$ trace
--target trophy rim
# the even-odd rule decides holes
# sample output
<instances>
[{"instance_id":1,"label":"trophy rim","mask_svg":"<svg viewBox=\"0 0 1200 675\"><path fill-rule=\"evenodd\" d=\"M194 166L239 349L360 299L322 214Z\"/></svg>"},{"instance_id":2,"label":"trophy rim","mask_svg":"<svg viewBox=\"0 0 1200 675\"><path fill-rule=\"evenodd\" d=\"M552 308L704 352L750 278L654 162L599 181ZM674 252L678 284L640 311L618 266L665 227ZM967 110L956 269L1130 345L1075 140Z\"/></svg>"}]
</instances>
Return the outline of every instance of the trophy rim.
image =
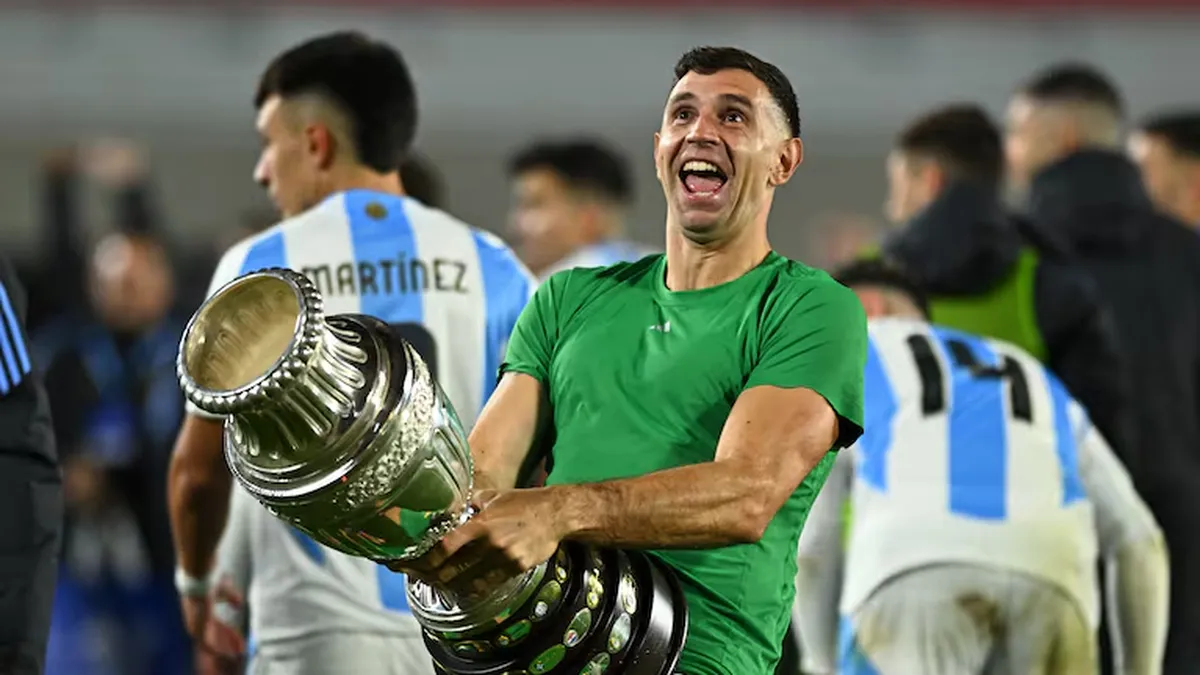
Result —
<instances>
[{"instance_id":1,"label":"trophy rim","mask_svg":"<svg viewBox=\"0 0 1200 675\"><path fill-rule=\"evenodd\" d=\"M248 272L224 284L205 301L189 320L181 336L176 363L177 377L186 398L200 409L211 414L228 415L256 405L261 399L277 393L296 379L296 375L303 371L319 343L324 322L324 302L314 284L304 275L288 268L272 267ZM206 309L214 302L243 286L265 278L282 281L291 289L296 299L298 308L292 336L286 348L264 372L248 382L235 388L218 390L205 387L198 383L187 364L193 356L188 349L188 344L199 321L206 317Z\"/></svg>"}]
</instances>

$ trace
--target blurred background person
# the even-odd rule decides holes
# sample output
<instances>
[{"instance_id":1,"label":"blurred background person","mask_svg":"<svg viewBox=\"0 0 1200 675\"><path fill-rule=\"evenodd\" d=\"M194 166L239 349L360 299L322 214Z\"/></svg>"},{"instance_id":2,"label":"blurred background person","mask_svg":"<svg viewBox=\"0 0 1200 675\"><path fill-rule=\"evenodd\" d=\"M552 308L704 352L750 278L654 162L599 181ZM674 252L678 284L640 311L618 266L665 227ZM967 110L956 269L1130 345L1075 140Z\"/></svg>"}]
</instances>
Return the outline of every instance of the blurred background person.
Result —
<instances>
[{"instance_id":1,"label":"blurred background person","mask_svg":"<svg viewBox=\"0 0 1200 675\"><path fill-rule=\"evenodd\" d=\"M515 239L515 248L528 267L543 280L558 271L575 267L605 266L618 262L635 260L651 253L652 249L624 239L626 211L634 192L626 160L614 150L597 140L581 139L538 141L517 153L509 163L513 205L510 214L510 229Z\"/></svg>"},{"instance_id":2,"label":"blurred background person","mask_svg":"<svg viewBox=\"0 0 1200 675\"><path fill-rule=\"evenodd\" d=\"M0 672L11 675L41 675L44 668L61 537L63 512L62 487L49 408L40 370L34 367L26 328L27 296L10 261L0 256Z\"/></svg>"},{"instance_id":3,"label":"blurred background person","mask_svg":"<svg viewBox=\"0 0 1200 675\"><path fill-rule=\"evenodd\" d=\"M165 513L165 477L171 439L182 418L182 399L174 374L174 356L184 323L176 312L174 266L170 261L162 225L151 201L147 156L136 144L117 138L99 138L73 143L53 153L46 165L45 216L53 255L39 277L41 296L53 311L43 316L31 337L31 349L45 377L63 464L66 517L62 561L47 663L47 672L85 675L113 673L173 675L187 671L188 647L171 591L170 578L174 568ZM94 187L111 208L113 222L90 228L86 189ZM107 230L97 241L92 234Z\"/></svg>"},{"instance_id":4,"label":"blurred background person","mask_svg":"<svg viewBox=\"0 0 1200 675\"><path fill-rule=\"evenodd\" d=\"M981 108L973 104L956 104L932 110L911 122L899 135L887 162L889 193L886 209L890 220L900 228L885 240L883 255L901 264L929 292L932 322L1013 343L1049 365L1093 416L1106 438L1123 453L1129 448L1130 396L1111 321L1086 271L1070 263L1065 253L1029 225L1008 213L1001 199L1005 168L1001 131Z\"/></svg>"},{"instance_id":5,"label":"blurred background person","mask_svg":"<svg viewBox=\"0 0 1200 675\"><path fill-rule=\"evenodd\" d=\"M806 262L822 269L829 270L862 256L865 251L876 249L885 230L878 218L859 213L839 210L820 214L812 221L809 228L811 233Z\"/></svg>"},{"instance_id":6,"label":"blurred background person","mask_svg":"<svg viewBox=\"0 0 1200 675\"><path fill-rule=\"evenodd\" d=\"M1158 675L1166 636L1168 570L1162 534L1122 465L1079 404L1041 363L1015 345L928 323L929 306L920 285L884 262L868 261L841 268L836 276L858 294L868 316L871 346L865 372L865 433L853 447L841 453L801 535L797 609L808 657L807 672L834 673L834 642L841 645L836 671L844 675L1089 675L1096 673L1099 584L1094 573L1098 551L1117 571L1108 587L1110 607L1114 610L1120 672L1130 675ZM842 566L843 502L853 501L854 521ZM834 640L840 605L845 622Z\"/></svg>"},{"instance_id":7,"label":"blurred background person","mask_svg":"<svg viewBox=\"0 0 1200 675\"><path fill-rule=\"evenodd\" d=\"M288 267L307 274L323 295L326 313L364 313L384 321L420 353L468 429L494 387L504 345L536 282L512 252L495 238L406 195L405 173L425 200L438 201L436 177L430 168L406 160L418 127L417 90L404 57L391 45L358 32L338 31L306 39L275 56L261 73L255 98L256 126L264 144L253 174L286 220L228 249L213 274L210 293L241 275L269 267ZM369 560L330 549L274 516L236 484L224 460L221 417L191 407L179 432L169 474L170 510L179 565L175 578L189 634L233 666L248 656L251 672L323 675L340 671L397 675L424 675L434 668L408 603L403 576ZM254 648L248 652L238 616L212 616L215 609L240 603L221 600L219 583L227 576L232 593L244 596ZM340 272L334 288L330 269L359 272L348 285Z\"/></svg>"},{"instance_id":8,"label":"blurred background person","mask_svg":"<svg viewBox=\"0 0 1200 675\"><path fill-rule=\"evenodd\" d=\"M400 169L400 179L406 195L431 208L446 210L445 184L443 177L432 162L424 155L415 152L406 157Z\"/></svg>"},{"instance_id":9,"label":"blurred background person","mask_svg":"<svg viewBox=\"0 0 1200 675\"><path fill-rule=\"evenodd\" d=\"M164 247L149 234L117 232L105 236L96 246L88 268L91 308L66 314L46 324L36 336L36 353L46 369L47 386L63 457L67 520L59 598L49 664L50 672L92 673L169 674L186 672L188 649L170 583L174 567L165 509L165 476L174 434L182 419L183 403L175 376L175 357L184 322L172 312L174 286ZM143 651L145 658L126 658ZM106 637L96 642L97 631Z\"/></svg>"},{"instance_id":10,"label":"blurred background person","mask_svg":"<svg viewBox=\"0 0 1200 675\"><path fill-rule=\"evenodd\" d=\"M1200 109L1160 113L1147 118L1133 131L1128 142L1128 151L1140 171L1147 190L1156 207L1194 230L1200 230Z\"/></svg>"},{"instance_id":11,"label":"blurred background person","mask_svg":"<svg viewBox=\"0 0 1200 675\"><path fill-rule=\"evenodd\" d=\"M1008 109L1007 153L1014 180L1026 195L1026 211L1036 224L1066 241L1079 261L1098 283L1102 300L1110 305L1134 392L1134 449L1123 457L1137 485L1165 533L1171 560L1171 619L1164 674L1200 673L1200 541L1195 534L1200 531L1200 316L1200 240L1181 222L1156 212L1136 168L1122 152L1125 103L1110 78L1092 66L1070 63L1047 67L1027 80L1014 95Z\"/></svg>"}]
</instances>

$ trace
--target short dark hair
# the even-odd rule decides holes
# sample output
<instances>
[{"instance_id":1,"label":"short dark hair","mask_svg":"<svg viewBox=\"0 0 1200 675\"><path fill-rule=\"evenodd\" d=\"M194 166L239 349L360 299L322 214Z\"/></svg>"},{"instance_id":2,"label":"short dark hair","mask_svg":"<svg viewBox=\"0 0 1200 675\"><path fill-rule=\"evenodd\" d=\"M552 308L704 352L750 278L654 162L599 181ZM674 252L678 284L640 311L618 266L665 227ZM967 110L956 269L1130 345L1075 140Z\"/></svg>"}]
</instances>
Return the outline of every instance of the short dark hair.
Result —
<instances>
[{"instance_id":1,"label":"short dark hair","mask_svg":"<svg viewBox=\"0 0 1200 675\"><path fill-rule=\"evenodd\" d=\"M1089 64L1074 62L1067 62L1053 65L1041 71L1028 80L1021 89L1021 93L1036 101L1049 102L1069 102L1099 105L1109 109L1117 118L1123 118L1125 113L1125 105L1121 94L1111 78L1097 68Z\"/></svg>"},{"instance_id":2,"label":"short dark hair","mask_svg":"<svg viewBox=\"0 0 1200 675\"><path fill-rule=\"evenodd\" d=\"M877 286L900 292L908 297L927 319L930 315L929 297L920 282L896 261L886 258L862 258L847 263L835 269L831 275L839 282L849 288L865 285Z\"/></svg>"},{"instance_id":3,"label":"short dark hair","mask_svg":"<svg viewBox=\"0 0 1200 675\"><path fill-rule=\"evenodd\" d=\"M1162 138L1174 152L1195 159L1200 159L1200 110L1176 110L1156 114L1145 119L1138 127L1144 133Z\"/></svg>"},{"instance_id":4,"label":"short dark hair","mask_svg":"<svg viewBox=\"0 0 1200 675\"><path fill-rule=\"evenodd\" d=\"M509 164L509 174L514 176L541 169L548 170L557 175L573 189L590 190L615 203L626 204L633 200L634 192L628 164L624 156L603 142L592 138L575 138L562 140L544 140L533 143L514 155Z\"/></svg>"},{"instance_id":5,"label":"short dark hair","mask_svg":"<svg viewBox=\"0 0 1200 675\"><path fill-rule=\"evenodd\" d=\"M1004 153L1001 133L998 127L980 106L967 103L958 103L936 109L911 122L897 137L896 148L902 152L927 157L939 163L947 173L954 177L979 181L995 186L1002 181L1004 173Z\"/></svg>"},{"instance_id":6,"label":"short dark hair","mask_svg":"<svg viewBox=\"0 0 1200 675\"><path fill-rule=\"evenodd\" d=\"M400 177L406 194L410 197L429 207L440 209L444 208L444 183L440 174L434 165L425 156L411 152L400 167Z\"/></svg>"},{"instance_id":7,"label":"short dark hair","mask_svg":"<svg viewBox=\"0 0 1200 675\"><path fill-rule=\"evenodd\" d=\"M772 98L784 114L792 137L799 137L801 132L801 122L796 94L789 79L778 67L755 56L744 50L732 47L703 46L694 48L684 54L675 65L674 74L676 83L690 72L694 72L704 75L710 75L722 70L736 69L748 72L764 84Z\"/></svg>"},{"instance_id":8,"label":"short dark hair","mask_svg":"<svg viewBox=\"0 0 1200 675\"><path fill-rule=\"evenodd\" d=\"M398 170L414 138L417 124L417 111L415 87L406 64L398 51L386 44L373 40L358 32L335 32L306 41L278 55L267 67L260 79L254 100L255 107L259 108L272 96L289 97L314 94L327 98L348 119L357 160L377 172L388 173Z\"/></svg>"}]
</instances>

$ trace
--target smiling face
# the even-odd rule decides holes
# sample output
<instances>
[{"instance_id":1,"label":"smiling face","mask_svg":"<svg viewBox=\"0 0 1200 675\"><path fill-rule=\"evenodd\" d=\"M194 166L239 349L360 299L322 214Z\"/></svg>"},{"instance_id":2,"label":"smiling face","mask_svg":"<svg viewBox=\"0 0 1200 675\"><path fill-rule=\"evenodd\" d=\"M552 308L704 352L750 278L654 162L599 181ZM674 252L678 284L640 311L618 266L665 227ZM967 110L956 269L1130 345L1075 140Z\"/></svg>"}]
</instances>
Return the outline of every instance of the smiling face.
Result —
<instances>
[{"instance_id":1,"label":"smiling face","mask_svg":"<svg viewBox=\"0 0 1200 675\"><path fill-rule=\"evenodd\" d=\"M660 131L655 137L656 172L667 200L670 221L680 227L685 237L700 244L731 238L759 216L764 223L775 187L788 181L803 157L800 139L791 137L781 109L774 101L765 84L748 71L727 68L710 74L688 73L677 82L668 99Z\"/></svg>"}]
</instances>

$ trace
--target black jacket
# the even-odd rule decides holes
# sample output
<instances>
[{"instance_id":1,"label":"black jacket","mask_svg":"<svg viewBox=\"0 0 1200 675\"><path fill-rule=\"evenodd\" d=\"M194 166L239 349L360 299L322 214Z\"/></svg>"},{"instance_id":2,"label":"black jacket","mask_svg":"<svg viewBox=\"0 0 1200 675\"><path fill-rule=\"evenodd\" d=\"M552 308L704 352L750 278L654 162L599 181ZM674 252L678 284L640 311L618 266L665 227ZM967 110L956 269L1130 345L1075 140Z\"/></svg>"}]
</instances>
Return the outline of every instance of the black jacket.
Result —
<instances>
[{"instance_id":1,"label":"black jacket","mask_svg":"<svg viewBox=\"0 0 1200 675\"><path fill-rule=\"evenodd\" d=\"M884 244L884 253L907 267L933 296L966 297L987 293L1010 276L1023 248L1031 247L1039 251L1034 283L1034 304L1037 324L1048 353L1047 365L1089 411L1103 434L1120 450L1130 443L1129 389L1111 321L1085 271L1073 263L1065 245L1027 221L1007 213L995 191L975 183L958 183L949 185L932 204Z\"/></svg>"},{"instance_id":2,"label":"black jacket","mask_svg":"<svg viewBox=\"0 0 1200 675\"><path fill-rule=\"evenodd\" d=\"M1135 167L1115 152L1087 151L1075 154L1041 172L1031 186L1029 216L1069 243L1083 266L1088 269L1113 312L1134 388L1135 451L1127 463L1138 487L1163 527L1171 550L1172 570L1171 630L1164 673L1200 673L1200 515L1200 237L1184 225L1154 211Z\"/></svg>"},{"instance_id":3,"label":"black jacket","mask_svg":"<svg viewBox=\"0 0 1200 675\"><path fill-rule=\"evenodd\" d=\"M7 343L1 368L5 369L6 393L0 393L0 458L23 460L31 469L31 475L50 478L58 475L57 456L47 395L37 364L33 363L26 330L27 302L25 291L9 261L0 256L0 290L7 302L0 302L0 339ZM8 364L9 356L16 363ZM14 364L18 371L11 372Z\"/></svg>"}]
</instances>

